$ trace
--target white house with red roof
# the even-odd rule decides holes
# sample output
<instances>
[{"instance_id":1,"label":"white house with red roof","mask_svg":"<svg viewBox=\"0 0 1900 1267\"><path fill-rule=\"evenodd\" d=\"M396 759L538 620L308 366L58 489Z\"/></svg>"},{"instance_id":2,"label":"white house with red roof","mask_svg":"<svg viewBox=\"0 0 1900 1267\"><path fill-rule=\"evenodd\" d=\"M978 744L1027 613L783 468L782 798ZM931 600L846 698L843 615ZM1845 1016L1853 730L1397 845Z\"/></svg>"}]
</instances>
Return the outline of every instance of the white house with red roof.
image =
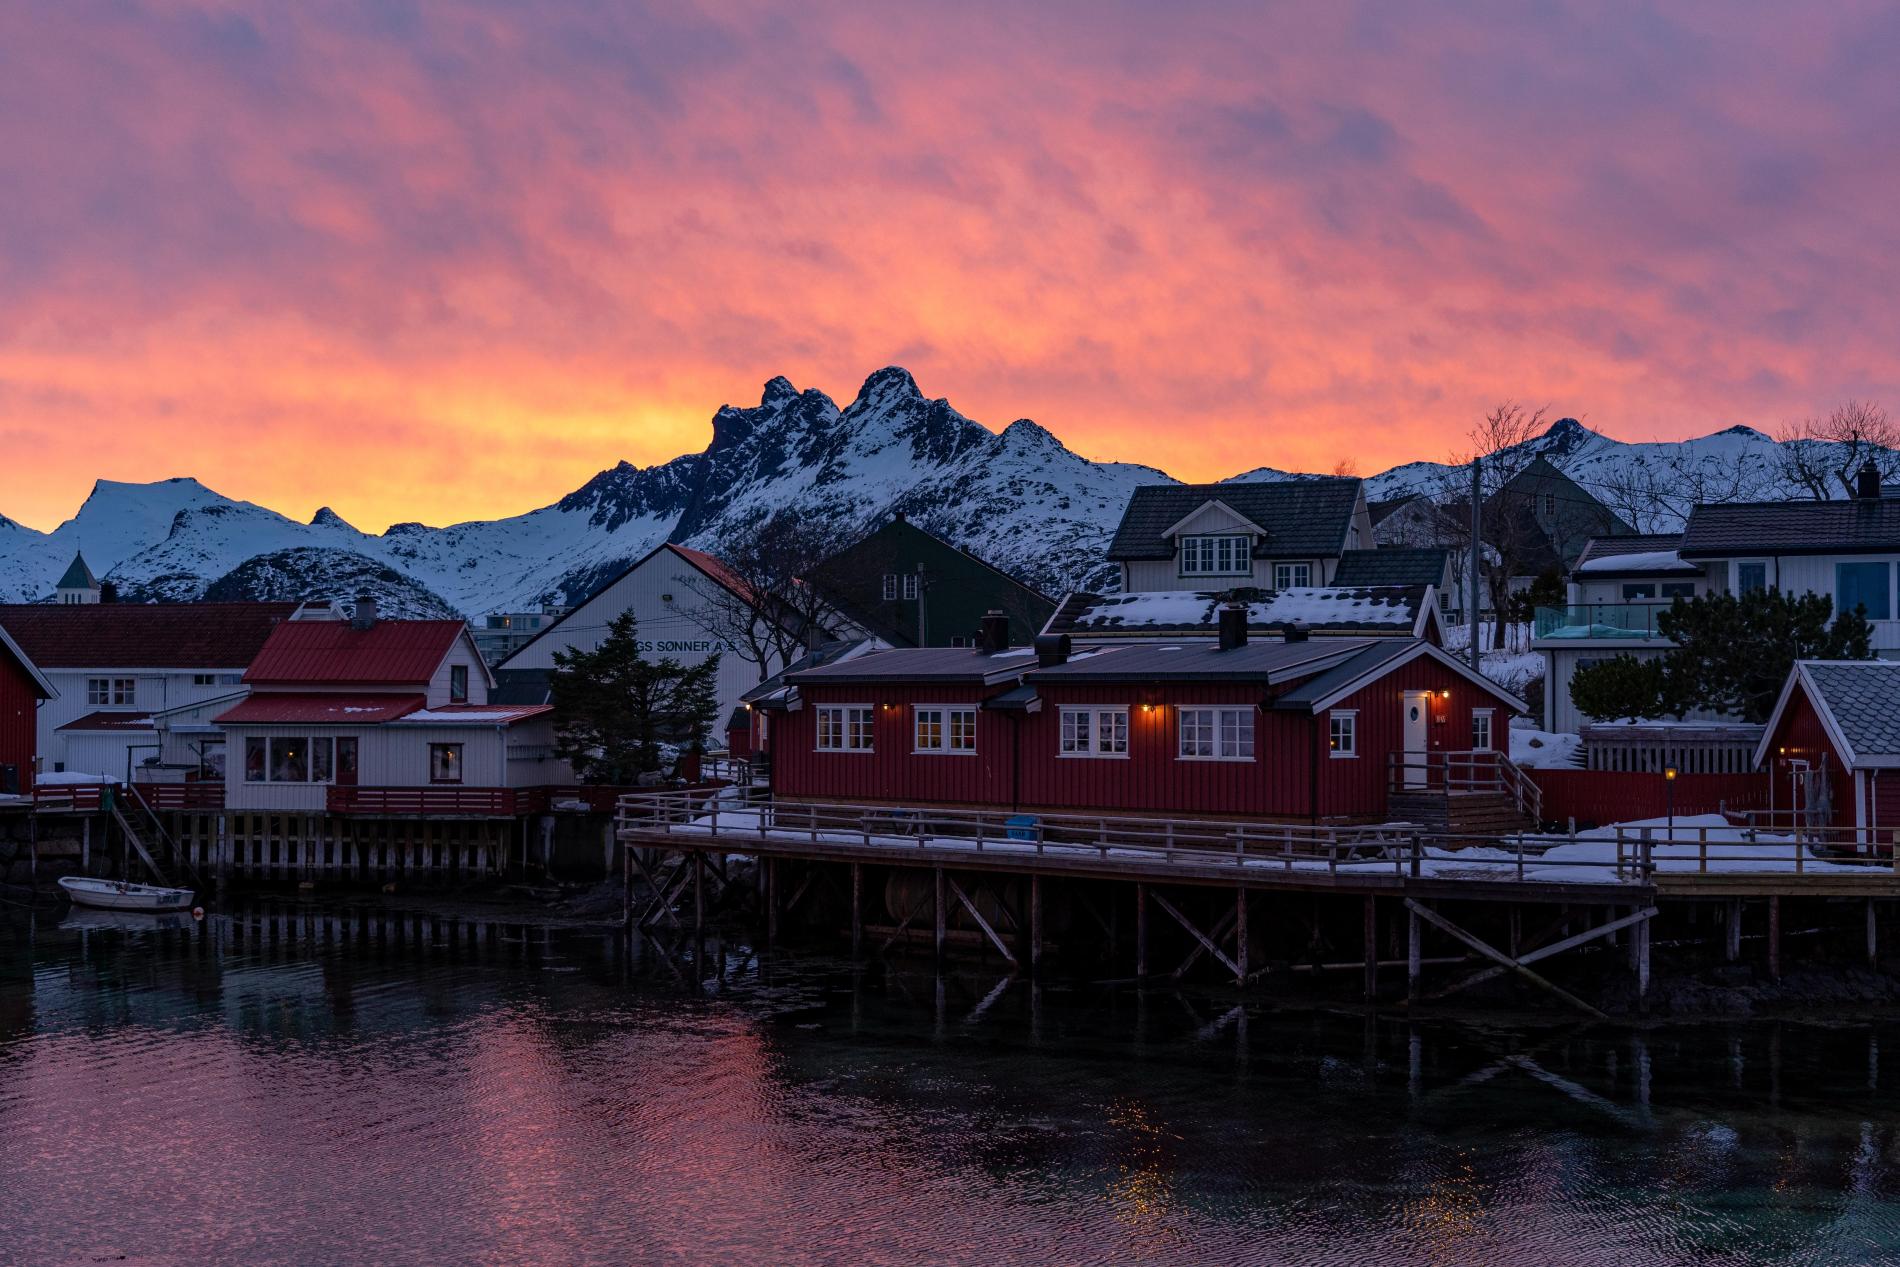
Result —
<instances>
[{"instance_id":1,"label":"white house with red roof","mask_svg":"<svg viewBox=\"0 0 1900 1267\"><path fill-rule=\"evenodd\" d=\"M225 803L228 810L303 813L473 813L507 817L514 812L512 789L573 780L570 769L553 757L552 708L544 704L510 705L491 701L494 680L462 620L378 620L371 602L359 600L355 619L286 622L275 629L242 677L250 695L213 719L229 738Z\"/></svg>"},{"instance_id":2,"label":"white house with red roof","mask_svg":"<svg viewBox=\"0 0 1900 1267\"><path fill-rule=\"evenodd\" d=\"M39 708L35 724L41 772L92 773L122 780L221 768L222 735L209 726L169 744L164 715L196 705L231 705L245 695L244 673L273 630L299 610L294 603L202 603L156 605L94 602L0 605L0 625L47 678L55 695Z\"/></svg>"}]
</instances>

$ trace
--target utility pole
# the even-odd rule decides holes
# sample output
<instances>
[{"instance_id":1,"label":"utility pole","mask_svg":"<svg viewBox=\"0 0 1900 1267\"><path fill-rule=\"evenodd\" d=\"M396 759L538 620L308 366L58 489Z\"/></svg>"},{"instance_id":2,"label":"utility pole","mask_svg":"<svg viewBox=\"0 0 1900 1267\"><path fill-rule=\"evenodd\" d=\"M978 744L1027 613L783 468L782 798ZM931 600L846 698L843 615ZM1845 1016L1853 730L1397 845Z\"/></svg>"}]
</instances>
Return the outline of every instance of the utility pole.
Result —
<instances>
[{"instance_id":1,"label":"utility pole","mask_svg":"<svg viewBox=\"0 0 1900 1267\"><path fill-rule=\"evenodd\" d=\"M918 647L928 646L926 615L926 580L924 564L920 563L916 565Z\"/></svg>"},{"instance_id":2,"label":"utility pole","mask_svg":"<svg viewBox=\"0 0 1900 1267\"><path fill-rule=\"evenodd\" d=\"M1467 612L1469 636L1468 655L1471 669L1476 672L1480 671L1480 608L1479 593L1480 559L1482 547L1481 524L1481 457L1474 455L1471 464L1471 520L1467 586Z\"/></svg>"}]
</instances>

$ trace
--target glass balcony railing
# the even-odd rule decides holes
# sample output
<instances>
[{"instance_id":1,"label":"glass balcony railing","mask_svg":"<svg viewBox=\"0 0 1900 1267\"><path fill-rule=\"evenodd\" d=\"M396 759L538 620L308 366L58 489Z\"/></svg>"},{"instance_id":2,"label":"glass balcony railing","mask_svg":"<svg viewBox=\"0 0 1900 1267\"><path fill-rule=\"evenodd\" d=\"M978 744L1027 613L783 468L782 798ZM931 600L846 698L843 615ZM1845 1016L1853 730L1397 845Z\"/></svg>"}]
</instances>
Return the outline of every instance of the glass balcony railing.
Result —
<instances>
[{"instance_id":1,"label":"glass balcony railing","mask_svg":"<svg viewBox=\"0 0 1900 1267\"><path fill-rule=\"evenodd\" d=\"M1557 607L1537 607L1534 619L1534 635L1537 639L1614 640L1654 640L1664 638L1657 627L1657 617L1670 609L1670 602L1604 603Z\"/></svg>"}]
</instances>

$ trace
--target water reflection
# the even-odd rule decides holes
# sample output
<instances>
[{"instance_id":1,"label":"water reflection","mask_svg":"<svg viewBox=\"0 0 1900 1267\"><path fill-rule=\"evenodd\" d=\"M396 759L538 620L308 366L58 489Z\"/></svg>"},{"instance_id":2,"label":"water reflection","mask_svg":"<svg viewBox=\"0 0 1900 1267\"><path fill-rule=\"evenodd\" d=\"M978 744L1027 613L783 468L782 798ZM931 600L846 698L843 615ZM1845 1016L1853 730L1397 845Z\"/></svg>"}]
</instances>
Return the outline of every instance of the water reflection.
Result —
<instances>
[{"instance_id":1,"label":"water reflection","mask_svg":"<svg viewBox=\"0 0 1900 1267\"><path fill-rule=\"evenodd\" d=\"M1900 1254L1892 1091L1882 1083L1882 1025L1514 1029L1278 1009L1223 993L1098 992L977 972L855 965L719 943L623 942L615 930L558 929L429 912L261 904L188 927L147 933L0 917L0 1156L10 1183L0 1222L7 1261L65 1263L128 1254L143 1262L1108 1262L1867 1262Z\"/></svg>"}]
</instances>

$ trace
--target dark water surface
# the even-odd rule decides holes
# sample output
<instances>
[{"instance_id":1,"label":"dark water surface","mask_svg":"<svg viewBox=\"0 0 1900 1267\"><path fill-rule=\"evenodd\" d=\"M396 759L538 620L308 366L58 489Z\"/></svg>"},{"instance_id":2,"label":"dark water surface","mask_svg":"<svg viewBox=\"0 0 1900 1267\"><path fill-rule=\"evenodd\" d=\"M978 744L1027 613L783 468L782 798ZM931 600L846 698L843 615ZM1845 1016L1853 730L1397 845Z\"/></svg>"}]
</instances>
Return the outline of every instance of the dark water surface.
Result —
<instances>
[{"instance_id":1,"label":"dark water surface","mask_svg":"<svg viewBox=\"0 0 1900 1267\"><path fill-rule=\"evenodd\" d=\"M323 908L256 907L169 932L63 928L56 917L0 914L0 1260L9 1263L997 1263L1859 1263L1900 1259L1900 1026L1767 1024L1651 1030L1508 1029L1288 1011L1212 993L1031 989L970 969L939 983L925 970L856 970L834 959L723 950L724 977L692 992L693 967L605 932Z\"/></svg>"}]
</instances>

